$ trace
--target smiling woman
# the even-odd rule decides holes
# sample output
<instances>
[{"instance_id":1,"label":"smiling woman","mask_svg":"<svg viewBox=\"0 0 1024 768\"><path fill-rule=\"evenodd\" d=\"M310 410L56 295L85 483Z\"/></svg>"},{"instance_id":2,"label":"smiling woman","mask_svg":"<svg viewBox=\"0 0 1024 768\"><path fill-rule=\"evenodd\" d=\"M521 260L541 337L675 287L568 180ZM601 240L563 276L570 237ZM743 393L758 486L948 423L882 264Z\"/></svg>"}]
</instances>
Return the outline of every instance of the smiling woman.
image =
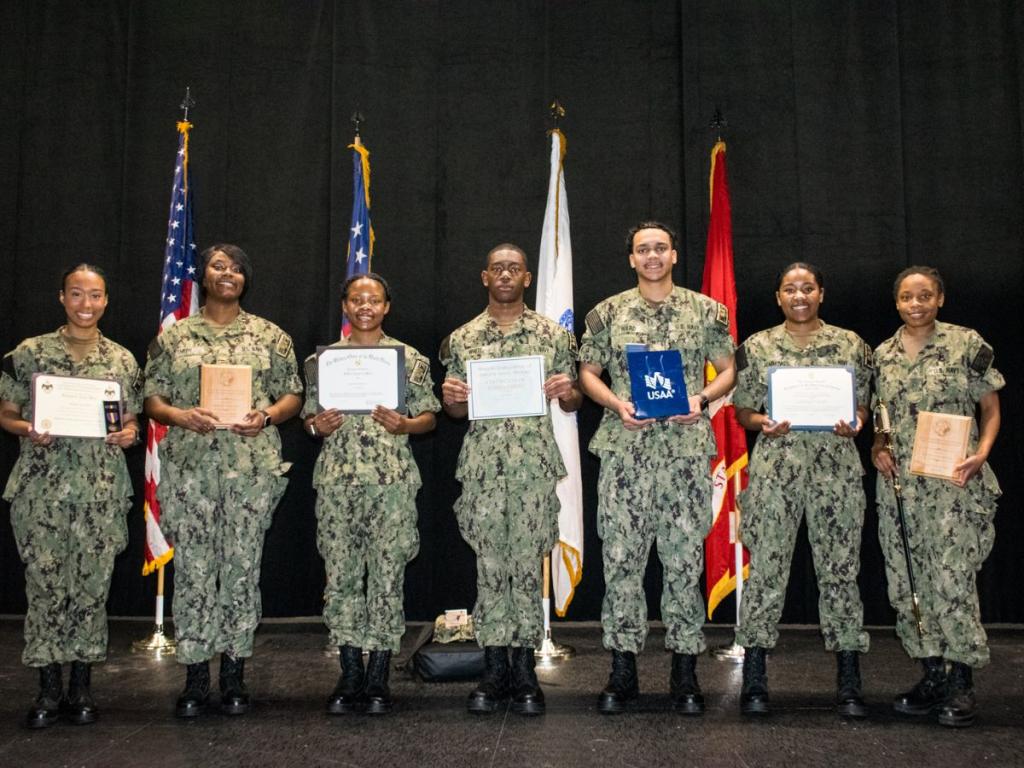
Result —
<instances>
[{"instance_id":1,"label":"smiling woman","mask_svg":"<svg viewBox=\"0 0 1024 768\"><path fill-rule=\"evenodd\" d=\"M59 299L65 310L67 323L53 333L28 339L4 357L0 385L0 427L21 438L19 456L3 495L11 504L12 524L20 555L25 564L27 603L23 664L40 669L40 691L27 716L28 728L46 727L57 721L60 707L72 723L93 723L99 715L90 690L92 664L105 659L107 648L106 603L115 557L127 543L126 519L132 490L122 450L137 443L139 431L140 385L138 365L126 349L104 337L97 328L108 303L107 280L99 267L81 263L64 273ZM31 387L34 373L113 380L121 384L121 426L103 439L58 437L36 431L31 419ZM71 676L67 693L62 692L62 663L71 660Z\"/></svg>"},{"instance_id":2,"label":"smiling woman","mask_svg":"<svg viewBox=\"0 0 1024 768\"><path fill-rule=\"evenodd\" d=\"M178 699L176 713L181 717L196 717L205 707L210 689L209 658L222 650L220 673L221 709L229 715L247 712L250 697L244 683L244 659L252 654L253 634L260 618L259 572L264 535L287 484L285 474L291 466L281 460L279 434L268 427L293 417L300 407L302 390L290 337L272 323L243 311L239 305L252 283L253 270L248 255L238 246L220 243L201 253L203 311L171 326L151 343L146 367L145 406L148 415L171 428L161 446L160 522L174 537L176 552L175 626L178 644L177 660L188 666L186 688ZM215 412L200 405L200 374L203 364L243 366L250 370L252 400L244 417L225 428Z\"/></svg>"}]
</instances>

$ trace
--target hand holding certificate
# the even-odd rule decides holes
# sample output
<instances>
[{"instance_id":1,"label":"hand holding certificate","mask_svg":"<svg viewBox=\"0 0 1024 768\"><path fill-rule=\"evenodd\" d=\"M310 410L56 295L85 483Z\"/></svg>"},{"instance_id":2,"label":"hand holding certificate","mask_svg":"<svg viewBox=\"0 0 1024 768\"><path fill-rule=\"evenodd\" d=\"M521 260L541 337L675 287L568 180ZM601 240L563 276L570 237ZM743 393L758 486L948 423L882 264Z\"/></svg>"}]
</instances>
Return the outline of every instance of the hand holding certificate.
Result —
<instances>
[{"instance_id":1,"label":"hand holding certificate","mask_svg":"<svg viewBox=\"0 0 1024 768\"><path fill-rule=\"evenodd\" d=\"M32 427L35 432L60 437L105 438L109 432L120 432L122 419L120 383L116 381L36 373L33 375L32 398Z\"/></svg>"},{"instance_id":2,"label":"hand holding certificate","mask_svg":"<svg viewBox=\"0 0 1024 768\"><path fill-rule=\"evenodd\" d=\"M548 402L544 389L545 377L544 356L537 355L519 357L467 360L467 383L469 388L468 419L473 420L511 418L546 415Z\"/></svg>"},{"instance_id":3,"label":"hand holding certificate","mask_svg":"<svg viewBox=\"0 0 1024 768\"><path fill-rule=\"evenodd\" d=\"M841 421L853 426L857 424L855 387L853 368L848 366L773 366L768 368L768 417L775 422L789 421L791 430L818 431L830 431Z\"/></svg>"}]
</instances>

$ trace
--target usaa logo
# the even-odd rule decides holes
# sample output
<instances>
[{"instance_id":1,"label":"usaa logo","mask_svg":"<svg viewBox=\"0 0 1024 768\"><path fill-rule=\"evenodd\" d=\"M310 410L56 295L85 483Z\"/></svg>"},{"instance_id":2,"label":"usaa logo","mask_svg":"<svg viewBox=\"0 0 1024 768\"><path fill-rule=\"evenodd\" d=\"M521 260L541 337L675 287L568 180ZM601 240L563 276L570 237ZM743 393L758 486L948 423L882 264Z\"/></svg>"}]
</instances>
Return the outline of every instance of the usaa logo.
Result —
<instances>
[{"instance_id":1,"label":"usaa logo","mask_svg":"<svg viewBox=\"0 0 1024 768\"><path fill-rule=\"evenodd\" d=\"M656 372L652 374L645 374L644 379L647 392L647 400L654 400L669 399L674 397L674 392L671 380L663 376L662 372Z\"/></svg>"}]
</instances>

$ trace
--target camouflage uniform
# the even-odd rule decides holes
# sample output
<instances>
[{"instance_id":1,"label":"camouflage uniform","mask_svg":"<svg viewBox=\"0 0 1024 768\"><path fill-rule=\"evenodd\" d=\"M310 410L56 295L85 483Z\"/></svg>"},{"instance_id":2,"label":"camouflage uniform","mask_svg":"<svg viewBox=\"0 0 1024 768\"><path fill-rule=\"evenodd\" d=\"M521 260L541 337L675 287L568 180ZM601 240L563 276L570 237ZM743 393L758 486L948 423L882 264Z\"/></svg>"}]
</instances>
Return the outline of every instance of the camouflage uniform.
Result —
<instances>
[{"instance_id":1,"label":"camouflage uniform","mask_svg":"<svg viewBox=\"0 0 1024 768\"><path fill-rule=\"evenodd\" d=\"M541 641L543 630L540 575L541 560L558 539L556 482L566 474L549 416L471 421L460 453L456 475L464 489L454 508L462 536L477 554L477 600L473 613L478 643L482 646L536 647ZM486 311L453 332L442 344L440 357L449 377L465 380L467 360L532 355L545 356L545 377L561 373L575 379L575 336L554 322L528 309L505 334Z\"/></svg>"},{"instance_id":2,"label":"camouflage uniform","mask_svg":"<svg viewBox=\"0 0 1024 768\"><path fill-rule=\"evenodd\" d=\"M160 446L161 474L158 496L161 506L161 526L175 542L175 583L174 612L179 664L204 662L223 650L236 659L251 656L253 635L261 614L259 579L263 541L275 508L287 485L285 474L291 465L281 460L280 439L277 429L265 429L254 437L244 437L222 428L206 434L172 426ZM265 408L284 395L303 393L290 337L274 324L242 311L232 324L222 330L212 327L200 314L189 317L168 328L151 343L145 374L145 397L160 395L177 408L190 408L199 404L200 364L243 364L252 366L253 408Z\"/></svg>"},{"instance_id":3,"label":"camouflage uniform","mask_svg":"<svg viewBox=\"0 0 1024 768\"><path fill-rule=\"evenodd\" d=\"M717 453L710 421L706 416L690 426L660 421L639 431L627 431L617 414L607 409L589 448L600 457L598 532L602 540L606 591L602 608L603 642L606 649L638 653L643 647L648 629L643 577L652 543L657 540L665 577L660 610L666 627L666 648L684 654L698 654L706 647L701 630L704 610L698 582L702 566L702 546L713 520L710 461ZM632 401L626 344L647 344L650 351L678 349L682 356L687 392L692 395L702 390L705 360L729 357L733 352L726 307L705 296L676 286L670 296L655 308L634 288L606 299L588 314L579 361L600 366L609 373L612 392L623 401Z\"/></svg>"},{"instance_id":4,"label":"camouflage uniform","mask_svg":"<svg viewBox=\"0 0 1024 768\"><path fill-rule=\"evenodd\" d=\"M876 349L876 397L888 406L901 482L905 514L924 629L924 638L917 635L893 492L890 481L880 473L877 483L880 539L885 557L890 601L897 613L897 633L911 658L940 657L980 668L990 661L986 635L981 623L975 576L995 543L993 519L1000 488L987 462L964 489L944 480L910 474L909 461L916 429L916 417L919 411L939 412L974 417L976 405L985 394L1003 388L1005 378L992 366L993 350L976 331L937 321L935 332L913 362L909 360L902 349L902 329ZM973 424L967 455L976 451L978 428Z\"/></svg>"},{"instance_id":5,"label":"camouflage uniform","mask_svg":"<svg viewBox=\"0 0 1024 768\"><path fill-rule=\"evenodd\" d=\"M127 544L126 515L130 508L132 489L122 449L98 439L56 437L49 447L37 446L26 437L20 439L20 454L7 483L3 498L11 502L12 527L25 570L27 605L23 664L34 667L73 661L98 662L106 658L108 630L105 608L115 557ZM124 348L101 335L96 348L77 364L72 360L59 331L26 340L4 358L0 383L0 399L15 403L30 421L31 376L35 372L115 380L121 384L124 411L137 414L141 409L139 368L133 356Z\"/></svg>"},{"instance_id":6,"label":"camouflage uniform","mask_svg":"<svg viewBox=\"0 0 1024 768\"><path fill-rule=\"evenodd\" d=\"M317 491L317 545L325 562L327 578L323 616L333 645L398 652L405 625L403 610L403 586L405 565L417 555L419 545L416 496L422 482L410 448L408 435L392 435L368 415L346 415L340 427L325 438L314 470L313 483ZM441 408L433 392L429 361L415 349L405 344L406 406L410 417ZM302 417L314 416L319 410L317 355L310 355L305 362L307 388ZM379 345L403 346L399 341L384 335ZM331 347L345 347L349 342L345 338Z\"/></svg>"},{"instance_id":7,"label":"camouflage uniform","mask_svg":"<svg viewBox=\"0 0 1024 768\"><path fill-rule=\"evenodd\" d=\"M769 438L759 435L750 462L750 484L742 494L741 534L751 556L750 579L744 588L737 642L746 647L774 648L778 638L777 626L783 609L795 540L801 517L805 516L818 581L820 621L827 651L868 651L869 638L863 627L863 606L857 585L861 536L866 502L862 479L864 472L854 440L826 431L792 431L785 435ZM733 398L734 406L760 411L767 406L768 366L853 366L858 404L869 405L872 357L871 348L855 333L823 323L807 347L796 346L783 324L748 337L737 353L737 383Z\"/></svg>"}]
</instances>

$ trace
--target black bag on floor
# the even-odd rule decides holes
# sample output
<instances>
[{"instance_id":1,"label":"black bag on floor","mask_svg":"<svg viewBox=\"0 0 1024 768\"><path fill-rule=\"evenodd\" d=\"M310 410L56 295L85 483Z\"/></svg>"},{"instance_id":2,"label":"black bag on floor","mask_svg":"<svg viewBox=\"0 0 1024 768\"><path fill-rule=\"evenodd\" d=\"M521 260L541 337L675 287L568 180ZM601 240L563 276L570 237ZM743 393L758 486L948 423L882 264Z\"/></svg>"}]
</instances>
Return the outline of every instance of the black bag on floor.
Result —
<instances>
[{"instance_id":1,"label":"black bag on floor","mask_svg":"<svg viewBox=\"0 0 1024 768\"><path fill-rule=\"evenodd\" d=\"M484 652L475 642L460 642L444 643L430 642L418 649L412 658L413 669L425 682L442 682L475 680L480 678L485 669Z\"/></svg>"}]
</instances>

